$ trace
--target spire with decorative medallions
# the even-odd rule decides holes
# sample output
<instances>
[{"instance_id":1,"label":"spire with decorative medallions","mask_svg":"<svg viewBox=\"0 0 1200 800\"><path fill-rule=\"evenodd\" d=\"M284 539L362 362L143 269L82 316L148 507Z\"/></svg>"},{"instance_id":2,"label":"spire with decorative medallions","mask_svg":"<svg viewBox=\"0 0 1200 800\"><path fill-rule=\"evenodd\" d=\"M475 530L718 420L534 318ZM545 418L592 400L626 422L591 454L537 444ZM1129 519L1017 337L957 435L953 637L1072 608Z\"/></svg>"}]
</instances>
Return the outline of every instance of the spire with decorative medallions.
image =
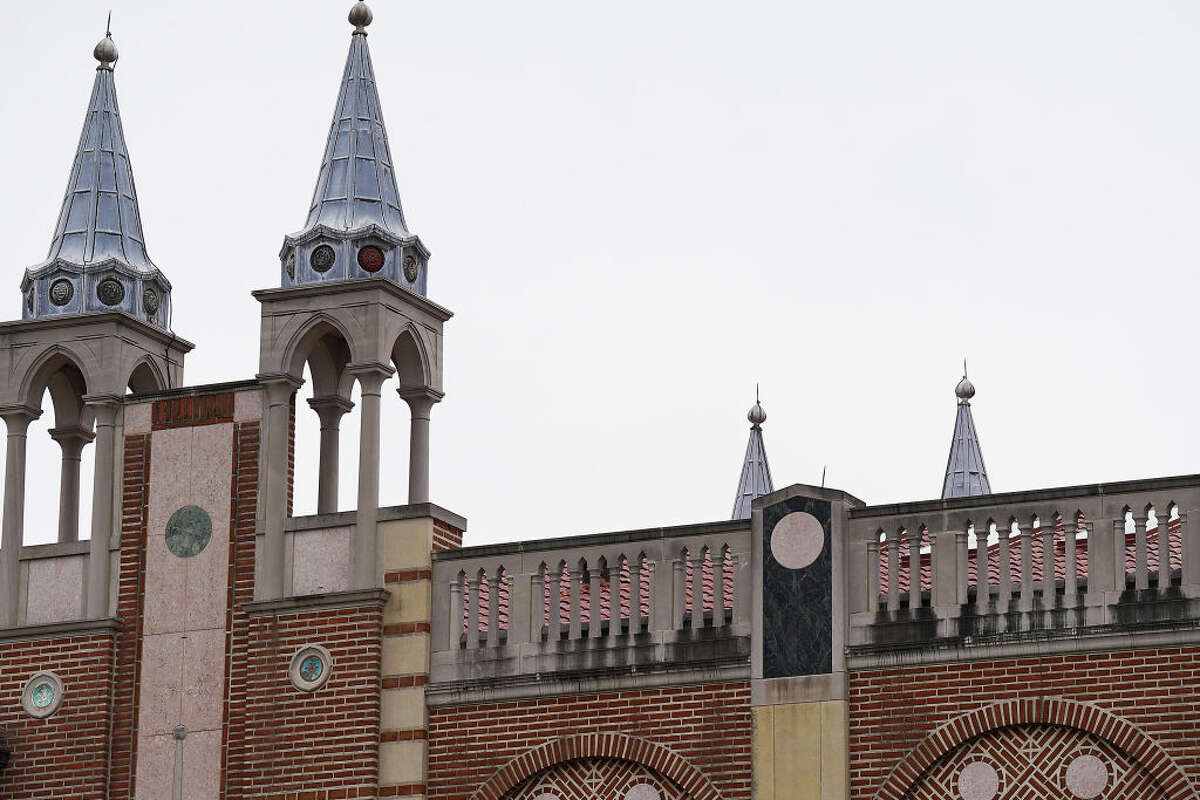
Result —
<instances>
[{"instance_id":1,"label":"spire with decorative medallions","mask_svg":"<svg viewBox=\"0 0 1200 800\"><path fill-rule=\"evenodd\" d=\"M23 316L26 320L88 312L121 311L163 329L170 330L171 306L171 285L147 255L134 181L115 91L114 67L119 55L109 29L94 49L94 56L99 63L88 108L53 239L45 262L27 269L22 282Z\"/></svg>"},{"instance_id":2,"label":"spire with decorative medallions","mask_svg":"<svg viewBox=\"0 0 1200 800\"><path fill-rule=\"evenodd\" d=\"M766 454L761 427L767 417L758 397L758 391L756 386L756 402L747 415L751 428L749 439L731 519L749 519L751 515L751 505L754 499L773 492L773 483Z\"/></svg>"},{"instance_id":3,"label":"spire with decorative medallions","mask_svg":"<svg viewBox=\"0 0 1200 800\"><path fill-rule=\"evenodd\" d=\"M354 27L350 49L320 171L304 230L286 237L280 254L282 269L281 280L284 287L338 280L383 276L420 295L426 294L429 252L417 236L409 232L403 214L367 42L367 29L374 17L366 2L357 2L348 17Z\"/></svg>"},{"instance_id":4,"label":"spire with decorative medallions","mask_svg":"<svg viewBox=\"0 0 1200 800\"><path fill-rule=\"evenodd\" d=\"M976 392L975 388L968 378L964 360L964 376L955 389L958 404L955 427L944 480L942 499L987 495L992 493L972 415L970 403Z\"/></svg>"}]
</instances>

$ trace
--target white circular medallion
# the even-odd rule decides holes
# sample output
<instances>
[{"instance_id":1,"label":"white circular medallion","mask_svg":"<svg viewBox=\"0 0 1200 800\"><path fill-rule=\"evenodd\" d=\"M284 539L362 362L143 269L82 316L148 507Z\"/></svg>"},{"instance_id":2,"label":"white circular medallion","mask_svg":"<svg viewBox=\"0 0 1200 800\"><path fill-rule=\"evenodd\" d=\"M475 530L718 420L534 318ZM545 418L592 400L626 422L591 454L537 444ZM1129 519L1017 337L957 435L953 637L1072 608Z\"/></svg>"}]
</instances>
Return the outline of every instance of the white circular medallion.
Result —
<instances>
[{"instance_id":1,"label":"white circular medallion","mask_svg":"<svg viewBox=\"0 0 1200 800\"><path fill-rule=\"evenodd\" d=\"M783 517L776 525L771 534L770 545L772 555L779 564L788 569L801 569L813 563L822 552L824 545L824 530L820 522L811 514L804 512L793 512Z\"/></svg>"},{"instance_id":2,"label":"white circular medallion","mask_svg":"<svg viewBox=\"0 0 1200 800\"><path fill-rule=\"evenodd\" d=\"M332 658L328 650L318 645L305 645L298 649L291 660L288 674L291 682L297 689L307 692L312 692L321 688L329 679L333 665Z\"/></svg>"},{"instance_id":3,"label":"white circular medallion","mask_svg":"<svg viewBox=\"0 0 1200 800\"><path fill-rule=\"evenodd\" d=\"M660 793L657 788L648 783L640 783L631 787L624 795L624 800L661 800Z\"/></svg>"},{"instance_id":4,"label":"white circular medallion","mask_svg":"<svg viewBox=\"0 0 1200 800\"><path fill-rule=\"evenodd\" d=\"M1083 800L1090 800L1100 795L1108 784L1108 770L1104 761L1094 755L1086 754L1077 757L1071 761L1066 770L1065 780L1068 789L1074 796Z\"/></svg>"},{"instance_id":5,"label":"white circular medallion","mask_svg":"<svg viewBox=\"0 0 1200 800\"><path fill-rule=\"evenodd\" d=\"M992 765L985 762L973 762L962 769L958 777L958 792L962 800L992 800L997 795L999 788L999 776L996 770Z\"/></svg>"},{"instance_id":6,"label":"white circular medallion","mask_svg":"<svg viewBox=\"0 0 1200 800\"><path fill-rule=\"evenodd\" d=\"M62 702L64 691L64 685L57 675L51 672L39 672L34 675L26 682L22 694L22 706L28 715L36 719L44 719L50 717L58 711Z\"/></svg>"}]
</instances>

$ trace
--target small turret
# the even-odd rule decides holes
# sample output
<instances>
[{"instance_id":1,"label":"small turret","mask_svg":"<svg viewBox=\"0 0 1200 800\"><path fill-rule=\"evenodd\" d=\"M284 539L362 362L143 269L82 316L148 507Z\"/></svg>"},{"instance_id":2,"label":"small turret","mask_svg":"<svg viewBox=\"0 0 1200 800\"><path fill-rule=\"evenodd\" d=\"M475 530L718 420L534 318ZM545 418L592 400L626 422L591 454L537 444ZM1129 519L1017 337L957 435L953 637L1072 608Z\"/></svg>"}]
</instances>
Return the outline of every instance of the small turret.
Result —
<instances>
[{"instance_id":1,"label":"small turret","mask_svg":"<svg viewBox=\"0 0 1200 800\"><path fill-rule=\"evenodd\" d=\"M970 402L976 393L975 387L968 378L964 361L964 375L954 390L958 405L954 432L943 485L942 499L986 495L992 493L972 415Z\"/></svg>"},{"instance_id":2,"label":"small turret","mask_svg":"<svg viewBox=\"0 0 1200 800\"><path fill-rule=\"evenodd\" d=\"M747 418L751 425L750 435L731 519L749 519L751 514L751 504L754 499L774 491L773 484L764 445L761 427L768 417L758 398L758 393L756 388L756 401L748 413Z\"/></svg>"}]
</instances>

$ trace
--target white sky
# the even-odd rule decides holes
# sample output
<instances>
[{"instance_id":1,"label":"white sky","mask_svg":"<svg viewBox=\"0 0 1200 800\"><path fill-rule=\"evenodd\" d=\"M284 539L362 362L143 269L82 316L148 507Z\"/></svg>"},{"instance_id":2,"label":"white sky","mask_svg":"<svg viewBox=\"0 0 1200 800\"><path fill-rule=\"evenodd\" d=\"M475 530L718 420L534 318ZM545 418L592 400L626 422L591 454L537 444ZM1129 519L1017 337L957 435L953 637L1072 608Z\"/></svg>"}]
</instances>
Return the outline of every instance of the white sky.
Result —
<instances>
[{"instance_id":1,"label":"white sky","mask_svg":"<svg viewBox=\"0 0 1200 800\"><path fill-rule=\"evenodd\" d=\"M457 312L446 328L446 400L433 411L432 499L469 518L468 544L722 519L731 512L756 380L769 416L764 433L777 487L821 478L870 502L928 499L940 494L963 356L979 391L973 410L996 491L1197 472L1195 313L1200 229L1200 5L1192 3L724 2L677 0L406 2L375 0L370 43L408 222L432 250L429 297ZM282 236L303 226L349 42L348 2L123 2L114 7L118 89L150 254L174 283L174 331L198 344L185 365L188 384L251 378L257 369L259 308L249 291L277 285ZM7 79L0 84L0 227L6 239L10 318L19 316L21 270L45 257L83 117L108 4L62 0L27 4L5 16ZM45 435L49 412L34 433L26 542L54 540L58 449ZM407 408L388 394L383 503L405 502ZM298 512L315 508L315 414L301 419ZM356 443L344 438L343 508L353 507Z\"/></svg>"}]
</instances>

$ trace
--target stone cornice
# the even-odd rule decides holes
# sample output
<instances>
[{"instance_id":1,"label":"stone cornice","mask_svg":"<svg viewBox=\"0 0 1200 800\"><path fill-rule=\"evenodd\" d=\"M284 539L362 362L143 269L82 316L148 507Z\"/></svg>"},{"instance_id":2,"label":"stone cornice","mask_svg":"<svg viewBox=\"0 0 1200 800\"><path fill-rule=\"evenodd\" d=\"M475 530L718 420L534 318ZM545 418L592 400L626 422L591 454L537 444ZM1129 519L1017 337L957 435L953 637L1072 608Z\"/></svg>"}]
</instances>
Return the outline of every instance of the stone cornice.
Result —
<instances>
[{"instance_id":1,"label":"stone cornice","mask_svg":"<svg viewBox=\"0 0 1200 800\"><path fill-rule=\"evenodd\" d=\"M371 289L381 290L404 302L417 306L442 322L448 321L454 313L423 296L409 290L388 278L376 276L367 278L357 278L306 284L291 287L254 290L251 294L261 303L266 304L298 298L319 297L334 294L361 292Z\"/></svg>"},{"instance_id":2,"label":"stone cornice","mask_svg":"<svg viewBox=\"0 0 1200 800\"><path fill-rule=\"evenodd\" d=\"M313 609L359 607L372 605L383 606L390 596L390 591L383 589L368 589L322 594L298 596L245 603L242 607L249 615L284 614L302 613Z\"/></svg>"}]
</instances>

